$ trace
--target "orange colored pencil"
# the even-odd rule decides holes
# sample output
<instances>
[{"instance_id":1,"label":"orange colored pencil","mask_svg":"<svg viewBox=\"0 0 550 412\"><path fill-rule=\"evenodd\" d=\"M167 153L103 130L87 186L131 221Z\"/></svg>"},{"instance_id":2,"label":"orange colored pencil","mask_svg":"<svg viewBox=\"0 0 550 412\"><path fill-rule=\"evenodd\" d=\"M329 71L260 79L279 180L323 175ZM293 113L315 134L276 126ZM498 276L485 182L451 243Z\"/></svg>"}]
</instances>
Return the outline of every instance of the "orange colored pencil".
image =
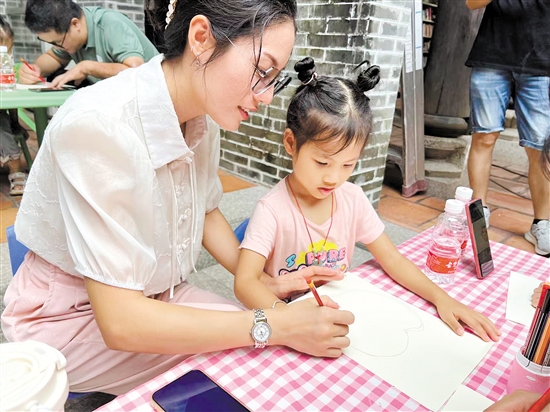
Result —
<instances>
[{"instance_id":1,"label":"orange colored pencil","mask_svg":"<svg viewBox=\"0 0 550 412\"><path fill-rule=\"evenodd\" d=\"M536 350L535 354L533 358L533 362L539 365L542 365L545 358L546 352L550 343L550 317L547 316L545 325Z\"/></svg>"},{"instance_id":2,"label":"orange colored pencil","mask_svg":"<svg viewBox=\"0 0 550 412\"><path fill-rule=\"evenodd\" d=\"M546 406L550 403L550 388L546 390L546 391L537 402L534 403L528 410L528 412L541 412L544 408Z\"/></svg>"},{"instance_id":3,"label":"orange colored pencil","mask_svg":"<svg viewBox=\"0 0 550 412\"><path fill-rule=\"evenodd\" d=\"M317 302L319 306L324 306L324 305L321 299L311 278L306 277L305 279L309 287Z\"/></svg>"}]
</instances>

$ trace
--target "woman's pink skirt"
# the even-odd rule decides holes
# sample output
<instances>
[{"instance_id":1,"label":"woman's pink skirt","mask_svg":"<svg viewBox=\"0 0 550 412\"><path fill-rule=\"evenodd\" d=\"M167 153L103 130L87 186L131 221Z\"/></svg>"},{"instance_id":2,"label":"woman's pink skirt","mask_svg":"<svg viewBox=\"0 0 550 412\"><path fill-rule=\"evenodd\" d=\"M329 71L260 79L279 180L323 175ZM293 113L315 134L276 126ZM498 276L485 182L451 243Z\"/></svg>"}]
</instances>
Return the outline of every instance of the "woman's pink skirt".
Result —
<instances>
[{"instance_id":1,"label":"woman's pink skirt","mask_svg":"<svg viewBox=\"0 0 550 412\"><path fill-rule=\"evenodd\" d=\"M84 280L64 272L33 253L29 252L7 289L4 300L6 306L1 318L3 332L9 342L32 340L43 342L61 351L67 359L67 369L71 391L78 392L100 391L119 395L151 379L175 366L191 355L162 355L135 353L112 350L106 346L96 323L84 284ZM184 282L175 289L173 298L169 300L169 290L157 296L154 299L205 309L230 311L243 310L242 306L230 300L188 284Z\"/></svg>"}]
</instances>

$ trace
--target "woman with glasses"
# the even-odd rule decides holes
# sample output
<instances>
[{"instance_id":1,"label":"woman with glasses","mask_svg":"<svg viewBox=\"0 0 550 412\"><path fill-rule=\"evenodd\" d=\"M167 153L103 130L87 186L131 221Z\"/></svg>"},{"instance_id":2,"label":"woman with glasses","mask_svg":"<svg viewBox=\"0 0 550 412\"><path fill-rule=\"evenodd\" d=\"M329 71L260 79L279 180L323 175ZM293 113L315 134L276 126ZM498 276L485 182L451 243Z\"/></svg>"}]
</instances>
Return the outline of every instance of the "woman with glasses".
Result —
<instances>
[{"instance_id":1,"label":"woman with glasses","mask_svg":"<svg viewBox=\"0 0 550 412\"><path fill-rule=\"evenodd\" d=\"M338 357L349 344L348 327L354 316L325 297L321 308L313 298L288 306L279 304L247 311L238 304L187 284L186 277L195 269L202 244L232 274L237 268L239 243L217 206L223 191L217 174L220 147L219 126L233 131L262 104L268 104L283 85L278 76L287 63L295 40L296 3L292 0L172 0L166 6L163 54L141 66L76 92L52 119L32 170L15 225L18 239L31 249L6 292L2 326L8 341L39 340L61 350L67 359L71 392L102 391L118 395L169 369L192 354L248 346L284 345L315 356ZM315 268L307 274L326 278L342 276L332 269ZM285 297L285 285L269 283L278 297Z\"/></svg>"}]
</instances>

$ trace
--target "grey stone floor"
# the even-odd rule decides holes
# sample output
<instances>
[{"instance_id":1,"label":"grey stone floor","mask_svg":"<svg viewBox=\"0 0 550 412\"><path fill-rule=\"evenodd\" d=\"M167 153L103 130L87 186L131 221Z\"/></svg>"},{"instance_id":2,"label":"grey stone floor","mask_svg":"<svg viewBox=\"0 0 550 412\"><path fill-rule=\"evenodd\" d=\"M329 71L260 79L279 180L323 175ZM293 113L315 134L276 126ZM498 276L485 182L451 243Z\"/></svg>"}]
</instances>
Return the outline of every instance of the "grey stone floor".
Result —
<instances>
[{"instance_id":1,"label":"grey stone floor","mask_svg":"<svg viewBox=\"0 0 550 412\"><path fill-rule=\"evenodd\" d=\"M233 291L233 276L214 260L205 250L199 261L198 272L190 275L188 279L190 283L194 284L204 289L210 290L223 296L236 300ZM270 189L258 186L251 188L228 193L223 196L220 206L221 210L233 228L237 227L243 220L250 216L258 199L262 197ZM65 412L80 412L91 411L114 398L110 395L98 393L88 395L81 398L68 400L65 406ZM0 295L2 299L0 306L0 311L4 310L3 296L12 276L7 243L0 244ZM386 226L386 232L395 244L397 245L414 236L417 233L390 223L384 222ZM373 257L368 251L358 245L355 249L351 268L355 267ZM0 333L0 343L6 342L3 333Z\"/></svg>"}]
</instances>

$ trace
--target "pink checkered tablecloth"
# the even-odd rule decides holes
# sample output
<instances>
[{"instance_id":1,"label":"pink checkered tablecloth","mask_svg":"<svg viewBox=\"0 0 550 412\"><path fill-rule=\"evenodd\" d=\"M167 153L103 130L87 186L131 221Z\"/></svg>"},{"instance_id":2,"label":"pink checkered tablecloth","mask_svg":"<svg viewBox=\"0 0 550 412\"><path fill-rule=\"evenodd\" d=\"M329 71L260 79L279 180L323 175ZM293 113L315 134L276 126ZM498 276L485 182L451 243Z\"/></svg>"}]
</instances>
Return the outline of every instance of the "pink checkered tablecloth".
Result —
<instances>
[{"instance_id":1,"label":"pink checkered tablecloth","mask_svg":"<svg viewBox=\"0 0 550 412\"><path fill-rule=\"evenodd\" d=\"M153 411L149 401L153 392L191 369L200 369L205 371L227 390L254 411L423 411L427 409L345 355L337 359L320 359L301 354L284 347L269 347L262 350L248 348L198 355L188 359L169 371L104 405L99 411ZM484 280L476 279L472 252L470 247L460 265L454 284L443 287L453 297L491 318L502 331L501 340L493 346L487 355L465 381L465 385L492 400L498 400L505 392L507 372L515 355L526 339L527 327L505 320L506 300L510 271L517 271L544 281L550 277L550 260L502 244L491 242L492 252L496 270ZM435 315L433 306L400 286L387 276L375 261L368 261L353 271L381 289L415 306ZM398 246L400 251L420 268L425 262L430 235L429 229Z\"/></svg>"}]
</instances>

